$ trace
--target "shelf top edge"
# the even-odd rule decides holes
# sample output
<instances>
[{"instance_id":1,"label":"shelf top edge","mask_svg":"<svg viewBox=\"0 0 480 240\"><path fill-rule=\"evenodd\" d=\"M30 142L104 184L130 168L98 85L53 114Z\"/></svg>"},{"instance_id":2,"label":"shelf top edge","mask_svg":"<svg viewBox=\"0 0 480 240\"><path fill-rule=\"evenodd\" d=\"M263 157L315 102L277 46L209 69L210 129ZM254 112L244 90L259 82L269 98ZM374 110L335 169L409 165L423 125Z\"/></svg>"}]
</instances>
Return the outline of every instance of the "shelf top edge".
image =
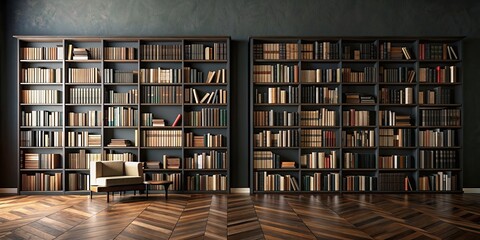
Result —
<instances>
[{"instance_id":1,"label":"shelf top edge","mask_svg":"<svg viewBox=\"0 0 480 240\"><path fill-rule=\"evenodd\" d=\"M455 36L250 36L248 40L279 40L277 41L284 40L348 40L381 40L395 40L402 41L409 40L413 41L418 40L461 40L466 38L466 36Z\"/></svg>"},{"instance_id":2,"label":"shelf top edge","mask_svg":"<svg viewBox=\"0 0 480 240\"><path fill-rule=\"evenodd\" d=\"M231 36L220 35L220 36L213 35L201 36L136 36L138 37L132 36L79 36L71 35L73 36L63 35L58 35L60 36L52 35L13 35L13 37L19 40L30 41L47 41L78 40L88 40L93 41L110 40L141 41L145 41L166 40L164 41L173 40L175 41L188 40L200 41L205 40L230 40Z\"/></svg>"}]
</instances>

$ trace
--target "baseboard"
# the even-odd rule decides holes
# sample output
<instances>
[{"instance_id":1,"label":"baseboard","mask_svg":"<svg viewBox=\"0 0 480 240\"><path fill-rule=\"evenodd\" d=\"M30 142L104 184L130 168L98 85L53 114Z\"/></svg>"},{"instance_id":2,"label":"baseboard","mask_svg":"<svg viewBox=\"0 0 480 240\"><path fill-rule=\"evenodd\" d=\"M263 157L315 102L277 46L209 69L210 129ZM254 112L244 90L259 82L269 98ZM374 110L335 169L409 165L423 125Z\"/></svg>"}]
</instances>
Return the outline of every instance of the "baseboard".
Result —
<instances>
[{"instance_id":1,"label":"baseboard","mask_svg":"<svg viewBox=\"0 0 480 240\"><path fill-rule=\"evenodd\" d=\"M249 194L250 192L250 188L231 188L230 191L231 189L231 193Z\"/></svg>"},{"instance_id":2,"label":"baseboard","mask_svg":"<svg viewBox=\"0 0 480 240\"><path fill-rule=\"evenodd\" d=\"M0 188L0 194L9 193L11 193L16 194L17 192L17 188Z\"/></svg>"},{"instance_id":3,"label":"baseboard","mask_svg":"<svg viewBox=\"0 0 480 240\"><path fill-rule=\"evenodd\" d=\"M464 193L480 193L480 188L463 188Z\"/></svg>"}]
</instances>

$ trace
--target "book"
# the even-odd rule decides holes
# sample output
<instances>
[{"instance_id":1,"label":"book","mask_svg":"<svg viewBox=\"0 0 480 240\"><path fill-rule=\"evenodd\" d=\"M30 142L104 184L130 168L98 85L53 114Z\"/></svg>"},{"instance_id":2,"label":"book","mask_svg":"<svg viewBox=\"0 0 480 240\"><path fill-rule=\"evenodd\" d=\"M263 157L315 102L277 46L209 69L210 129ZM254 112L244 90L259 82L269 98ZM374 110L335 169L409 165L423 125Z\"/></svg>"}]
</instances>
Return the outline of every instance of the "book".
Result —
<instances>
[{"instance_id":1,"label":"book","mask_svg":"<svg viewBox=\"0 0 480 240\"><path fill-rule=\"evenodd\" d=\"M183 115L179 114L178 114L172 125L172 127L177 126L177 125L182 123L180 123L181 117Z\"/></svg>"}]
</instances>

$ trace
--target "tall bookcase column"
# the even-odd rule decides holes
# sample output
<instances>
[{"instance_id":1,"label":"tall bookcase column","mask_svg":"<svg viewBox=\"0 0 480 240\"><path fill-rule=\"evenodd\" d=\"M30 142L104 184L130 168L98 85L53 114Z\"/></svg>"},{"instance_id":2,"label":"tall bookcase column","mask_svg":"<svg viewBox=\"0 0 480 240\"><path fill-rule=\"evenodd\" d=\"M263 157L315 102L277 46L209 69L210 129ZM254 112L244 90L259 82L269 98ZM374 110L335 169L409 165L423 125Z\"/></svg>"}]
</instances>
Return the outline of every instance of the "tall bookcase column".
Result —
<instances>
[{"instance_id":1,"label":"tall bookcase column","mask_svg":"<svg viewBox=\"0 0 480 240\"><path fill-rule=\"evenodd\" d=\"M462 49L461 38L424 38L419 40L418 49L419 60L418 77L419 90L418 95L419 102L418 113L419 118L418 133L419 159L419 169L418 190L423 191L461 191L462 182L463 150L463 119L463 110L462 87L463 83L462 64Z\"/></svg>"},{"instance_id":2,"label":"tall bookcase column","mask_svg":"<svg viewBox=\"0 0 480 240\"><path fill-rule=\"evenodd\" d=\"M305 39L301 40L300 84L301 92L301 108L299 108L301 132L300 138L301 143L300 148L301 190L308 192L337 192L341 190L340 179L340 164L341 108L341 70L340 39L332 38L324 38L322 39Z\"/></svg>"},{"instance_id":3,"label":"tall bookcase column","mask_svg":"<svg viewBox=\"0 0 480 240\"><path fill-rule=\"evenodd\" d=\"M183 39L170 38L160 39L153 38L142 40L140 44L141 61L140 68L139 77L141 96L141 128L140 132L141 140L141 158L145 163L145 176L147 180L170 180L174 182L170 190L177 191L185 190L182 186L184 175L182 171L183 167L182 163L184 158L182 147L184 129L183 128L183 79L182 75L183 67ZM164 186L151 186L160 190Z\"/></svg>"},{"instance_id":4,"label":"tall bookcase column","mask_svg":"<svg viewBox=\"0 0 480 240\"><path fill-rule=\"evenodd\" d=\"M89 169L90 161L102 159L103 113L102 105L103 101L102 89L103 89L101 72L102 70L102 55L101 50L103 49L102 40L97 38L82 38L78 39L64 39L65 53L64 64L65 74L64 93L65 144L65 191L72 192L80 192L89 190Z\"/></svg>"},{"instance_id":5,"label":"tall bookcase column","mask_svg":"<svg viewBox=\"0 0 480 240\"><path fill-rule=\"evenodd\" d=\"M19 193L31 194L40 191L44 193L54 193L64 191L64 136L63 105L64 101L63 52L63 43L61 39L52 38L32 39L18 39L18 117L19 121L18 128L18 158L19 170L18 189Z\"/></svg>"},{"instance_id":6,"label":"tall bookcase column","mask_svg":"<svg viewBox=\"0 0 480 240\"><path fill-rule=\"evenodd\" d=\"M184 143L184 176L185 182L184 187L186 191L191 192L229 191L229 186L230 132L230 66L229 62L230 52L230 38L185 38L183 46L183 82L184 90L183 113Z\"/></svg>"}]
</instances>

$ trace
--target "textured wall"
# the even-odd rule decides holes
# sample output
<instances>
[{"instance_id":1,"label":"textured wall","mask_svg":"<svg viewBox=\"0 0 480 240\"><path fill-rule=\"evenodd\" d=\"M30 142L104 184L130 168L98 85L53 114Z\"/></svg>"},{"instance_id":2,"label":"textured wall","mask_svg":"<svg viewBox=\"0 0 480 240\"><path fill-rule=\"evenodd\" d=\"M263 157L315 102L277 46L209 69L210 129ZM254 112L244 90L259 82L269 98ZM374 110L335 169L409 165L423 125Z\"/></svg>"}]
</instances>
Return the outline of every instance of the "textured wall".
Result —
<instances>
[{"instance_id":1,"label":"textured wall","mask_svg":"<svg viewBox=\"0 0 480 240\"><path fill-rule=\"evenodd\" d=\"M176 1L136 0L15 0L2 8L6 29L2 29L7 52L6 61L2 61L2 67L7 70L6 75L2 73L1 86L2 106L9 114L3 118L1 129L7 141L1 148L4 157L0 163L0 187L16 187L15 132L16 116L15 77L15 41L11 35L76 35L107 36L228 35L232 37L232 115L233 122L232 133L232 187L248 187L247 138L247 100L248 36L271 35L288 36L432 36L439 35L466 36L464 51L465 111L464 118L466 133L464 137L465 155L465 187L480 187L480 182L476 176L480 170L480 161L475 160L480 154L480 110L480 94L476 94L480 86L480 68L477 67L480 44L480 2L472 0L441 1L413 0L379 1L375 0L239 0L180 0Z\"/></svg>"}]
</instances>

